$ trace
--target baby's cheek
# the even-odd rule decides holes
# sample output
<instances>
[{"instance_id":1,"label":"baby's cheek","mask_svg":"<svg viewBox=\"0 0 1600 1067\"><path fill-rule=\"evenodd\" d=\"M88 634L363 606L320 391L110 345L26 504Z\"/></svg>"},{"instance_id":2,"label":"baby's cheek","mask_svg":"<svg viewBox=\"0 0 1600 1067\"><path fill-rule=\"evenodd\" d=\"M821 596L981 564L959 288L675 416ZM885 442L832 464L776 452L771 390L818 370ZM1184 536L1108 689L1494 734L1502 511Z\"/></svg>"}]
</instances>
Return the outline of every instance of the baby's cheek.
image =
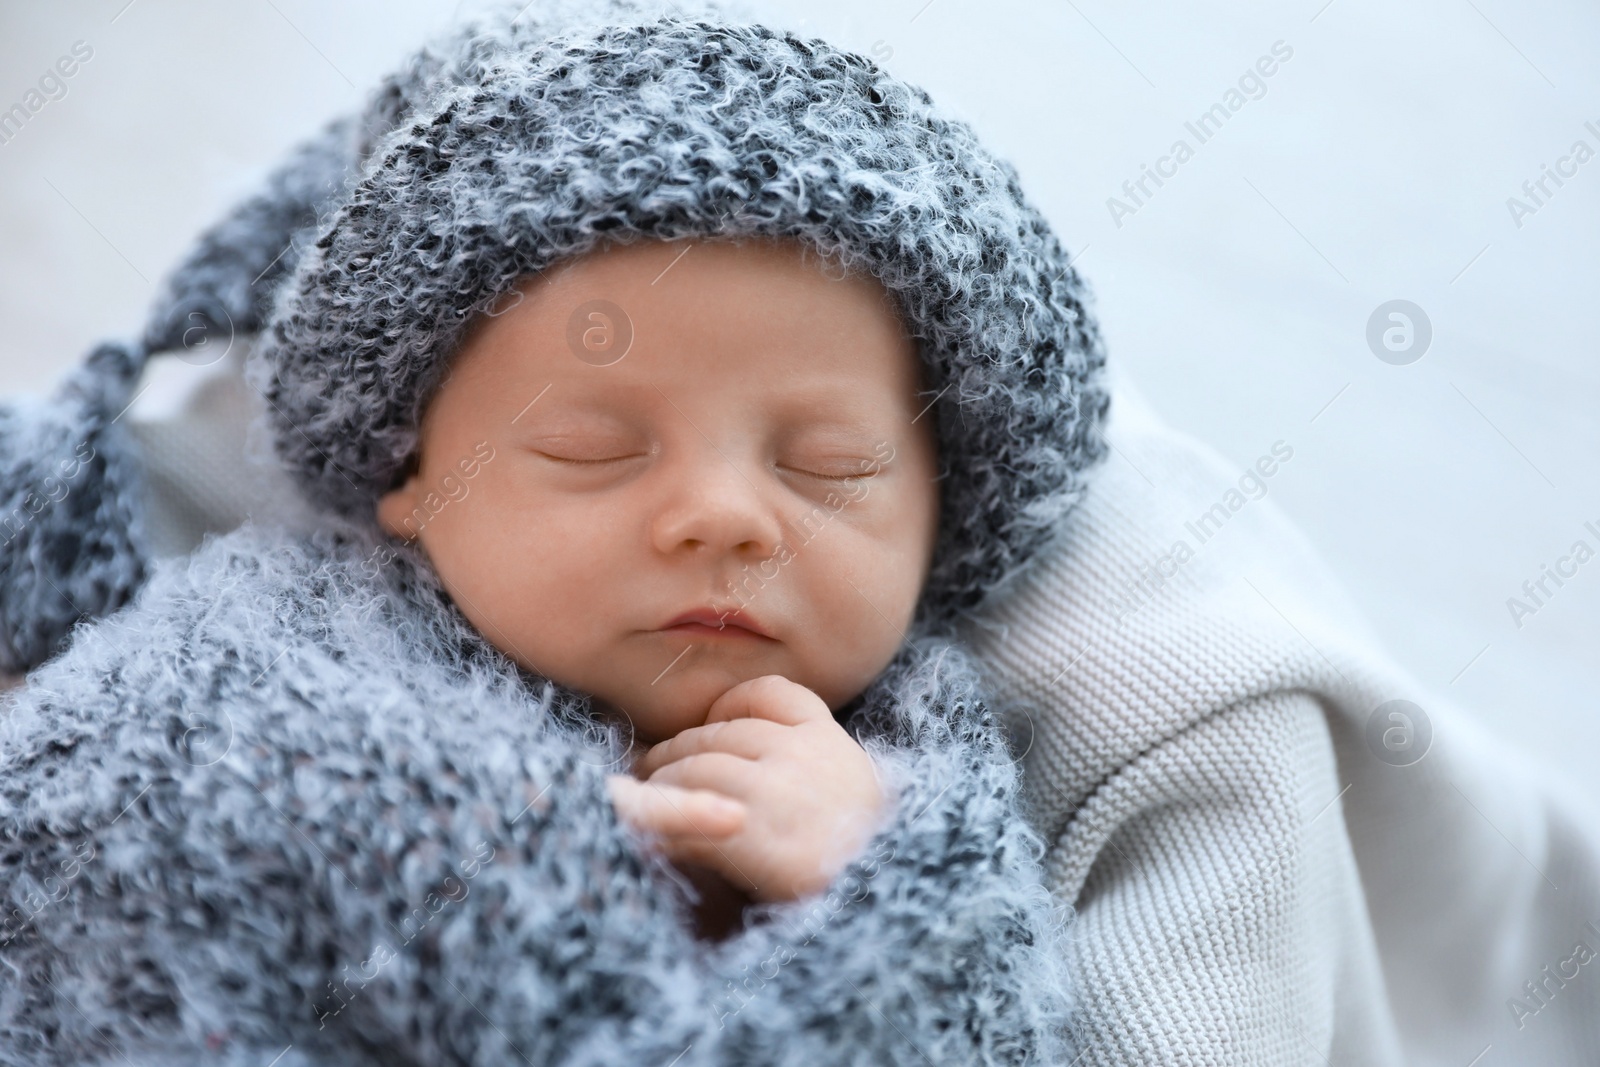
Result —
<instances>
[{"instance_id":1,"label":"baby's cheek","mask_svg":"<svg viewBox=\"0 0 1600 1067\"><path fill-rule=\"evenodd\" d=\"M856 604L843 603L836 607L837 623L820 625L795 656L804 663L804 676L795 679L813 690L832 708L838 708L866 689L891 661L902 643L902 632L891 626L853 590L845 586ZM871 615L870 619L861 613L862 607Z\"/></svg>"}]
</instances>

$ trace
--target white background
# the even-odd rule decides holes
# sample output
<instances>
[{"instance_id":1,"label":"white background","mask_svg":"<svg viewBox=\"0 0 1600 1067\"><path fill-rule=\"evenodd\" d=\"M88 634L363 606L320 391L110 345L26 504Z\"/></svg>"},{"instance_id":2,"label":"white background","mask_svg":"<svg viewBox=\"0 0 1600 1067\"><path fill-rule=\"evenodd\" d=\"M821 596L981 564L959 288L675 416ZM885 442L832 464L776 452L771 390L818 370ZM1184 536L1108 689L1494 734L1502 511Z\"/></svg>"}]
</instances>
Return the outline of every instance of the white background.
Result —
<instances>
[{"instance_id":1,"label":"white background","mask_svg":"<svg viewBox=\"0 0 1600 1067\"><path fill-rule=\"evenodd\" d=\"M1596 350L1600 157L1589 162L1518 228L1505 202L1582 139L1600 152L1596 63L1600 15L1579 3L1442 0L1137 5L1106 2L751 0L777 20L871 56L974 124L989 146L1010 160L1091 283L1111 356L1171 424L1211 444L1242 469L1282 438L1296 455L1269 484L1270 494L1319 546L1403 665L1598 795L1600 559L1593 559L1518 629L1505 602L1581 537L1600 550L1583 521L1600 522ZM0 7L0 110L16 102L79 39L95 54L0 153L0 394L45 390L99 338L135 336L159 282L202 228L251 190L284 151L332 116L359 107L365 89L466 4L442 0L98 1ZM1280 39L1294 54L1192 159L1118 228L1105 203L1186 130ZM1413 300L1430 316L1435 338L1419 363L1392 367L1367 349L1366 319L1382 301Z\"/></svg>"}]
</instances>

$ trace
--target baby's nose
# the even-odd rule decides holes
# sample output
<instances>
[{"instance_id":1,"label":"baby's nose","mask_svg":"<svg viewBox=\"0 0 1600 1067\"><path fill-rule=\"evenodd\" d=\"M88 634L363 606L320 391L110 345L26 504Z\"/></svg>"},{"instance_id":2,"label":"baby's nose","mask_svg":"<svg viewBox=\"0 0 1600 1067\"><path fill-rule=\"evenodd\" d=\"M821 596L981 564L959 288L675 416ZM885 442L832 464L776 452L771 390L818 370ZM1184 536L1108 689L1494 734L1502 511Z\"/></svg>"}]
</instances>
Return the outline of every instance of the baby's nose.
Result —
<instances>
[{"instance_id":1,"label":"baby's nose","mask_svg":"<svg viewBox=\"0 0 1600 1067\"><path fill-rule=\"evenodd\" d=\"M667 554L684 550L724 552L740 551L762 557L775 552L784 532L775 488L765 485L771 475L742 469L740 464L714 451L710 460L696 463L692 471L680 471L655 517L654 534L657 549Z\"/></svg>"}]
</instances>

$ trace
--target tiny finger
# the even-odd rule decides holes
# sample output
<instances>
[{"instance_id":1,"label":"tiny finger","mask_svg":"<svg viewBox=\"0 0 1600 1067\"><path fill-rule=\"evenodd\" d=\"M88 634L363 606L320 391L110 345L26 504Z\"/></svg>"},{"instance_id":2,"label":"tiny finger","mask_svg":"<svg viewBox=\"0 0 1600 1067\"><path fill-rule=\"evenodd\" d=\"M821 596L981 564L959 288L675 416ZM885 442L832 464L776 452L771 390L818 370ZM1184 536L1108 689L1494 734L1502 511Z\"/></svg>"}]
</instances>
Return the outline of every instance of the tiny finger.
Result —
<instances>
[{"instance_id":1,"label":"tiny finger","mask_svg":"<svg viewBox=\"0 0 1600 1067\"><path fill-rule=\"evenodd\" d=\"M623 821L641 830L653 832L669 838L692 835L722 838L736 833L743 827L746 809L742 803L711 790L683 788L668 784L639 782L625 776L607 776L612 798Z\"/></svg>"}]
</instances>

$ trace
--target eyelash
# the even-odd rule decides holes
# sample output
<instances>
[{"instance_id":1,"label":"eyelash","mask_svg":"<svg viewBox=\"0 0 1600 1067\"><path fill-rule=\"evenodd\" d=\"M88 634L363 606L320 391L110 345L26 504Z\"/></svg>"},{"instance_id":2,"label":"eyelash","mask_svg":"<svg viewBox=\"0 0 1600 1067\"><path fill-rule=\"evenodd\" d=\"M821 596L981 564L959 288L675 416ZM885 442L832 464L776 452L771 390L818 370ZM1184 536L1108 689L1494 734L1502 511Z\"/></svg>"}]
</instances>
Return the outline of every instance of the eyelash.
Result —
<instances>
[{"instance_id":1,"label":"eyelash","mask_svg":"<svg viewBox=\"0 0 1600 1067\"><path fill-rule=\"evenodd\" d=\"M827 475L795 468L782 468L813 478L830 481L843 481L858 478L872 477L864 472L844 475Z\"/></svg>"},{"instance_id":2,"label":"eyelash","mask_svg":"<svg viewBox=\"0 0 1600 1067\"><path fill-rule=\"evenodd\" d=\"M540 451L539 455L557 462L576 465L594 465L618 462L622 460L633 458L632 456L616 457L601 459L578 459L554 456Z\"/></svg>"},{"instance_id":3,"label":"eyelash","mask_svg":"<svg viewBox=\"0 0 1600 1067\"><path fill-rule=\"evenodd\" d=\"M577 466L593 466L619 462L636 457L632 456L613 457L602 459L578 459L554 456L540 451L538 454L554 461ZM863 472L843 475L828 475L796 468L779 468L809 477L829 481L843 481L858 478L872 478L876 472L870 473Z\"/></svg>"}]
</instances>

